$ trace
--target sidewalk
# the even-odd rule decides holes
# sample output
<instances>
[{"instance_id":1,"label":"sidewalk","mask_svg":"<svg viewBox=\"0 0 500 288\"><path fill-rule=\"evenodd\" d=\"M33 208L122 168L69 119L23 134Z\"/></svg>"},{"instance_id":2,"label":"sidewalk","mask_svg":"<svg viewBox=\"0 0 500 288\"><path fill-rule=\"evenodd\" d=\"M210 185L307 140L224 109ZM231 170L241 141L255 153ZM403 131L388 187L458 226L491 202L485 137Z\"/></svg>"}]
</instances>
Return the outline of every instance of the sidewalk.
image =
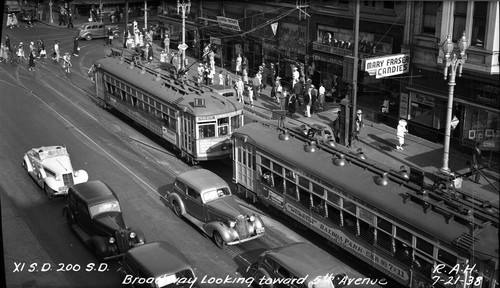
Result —
<instances>
[{"instance_id":1,"label":"sidewalk","mask_svg":"<svg viewBox=\"0 0 500 288\"><path fill-rule=\"evenodd\" d=\"M355 148L351 148L354 154L357 148L361 148L367 157L383 164L394 170L399 170L402 165L409 169L415 167L425 172L427 182L431 183L435 179L435 175L442 166L443 153L443 144L436 143L411 135L406 135L404 150L396 150L397 139L395 127L388 126L375 120L376 114L368 112L364 117L364 126L360 135L360 141ZM253 107L245 104L245 113L250 113L266 119L272 119L273 110L280 110L279 104L271 96L271 87L267 86L255 102ZM498 206L499 200L499 192L482 176L479 184L469 181L463 181L462 190L487 200ZM456 174L462 174L470 171L466 163L472 156L452 149L449 156L449 168ZM334 115L331 111L332 103L326 103L326 110L313 114L311 118L332 125ZM499 172L497 167L482 169L483 173L494 186L499 188ZM153 40L154 62L145 65L150 68L159 68L159 60L162 49L160 40ZM130 57L134 51L130 49L124 49L121 37L113 40L113 49L122 51L125 57ZM191 65L197 61L194 57L187 56L190 67L188 74L190 80L195 80L198 65ZM296 112L293 118L287 117L288 122L300 123L304 116ZM229 72L234 82L238 76L232 71L216 66L216 71L224 70ZM367 111L373 111L369 106L365 107L361 100L358 104L358 108ZM78 21L73 22L76 28L84 21L80 16ZM498 160L485 158L485 162L492 160L492 164ZM303 107L298 107L297 112L302 111ZM124 23L120 23L119 27L123 29ZM169 50L178 52L175 48ZM47 24L54 26L58 24Z\"/></svg>"}]
</instances>

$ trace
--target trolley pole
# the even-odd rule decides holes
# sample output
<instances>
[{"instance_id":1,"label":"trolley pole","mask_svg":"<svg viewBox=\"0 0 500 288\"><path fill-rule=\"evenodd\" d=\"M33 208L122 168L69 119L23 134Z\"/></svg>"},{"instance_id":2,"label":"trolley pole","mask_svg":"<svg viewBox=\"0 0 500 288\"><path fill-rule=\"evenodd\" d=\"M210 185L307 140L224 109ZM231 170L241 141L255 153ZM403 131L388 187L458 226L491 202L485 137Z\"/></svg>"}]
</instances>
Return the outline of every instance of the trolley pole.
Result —
<instances>
[{"instance_id":1,"label":"trolley pole","mask_svg":"<svg viewBox=\"0 0 500 288\"><path fill-rule=\"evenodd\" d=\"M183 44L179 45L179 48L182 52L180 62L180 66L183 71L186 67L185 66L185 57L186 59L185 52L187 48L187 47L185 39L185 33L186 33L185 29L185 25L186 13L190 13L191 2L192 1L188 0L186 4L185 0L182 0L182 4L179 0L177 0L177 13L182 15L182 43Z\"/></svg>"},{"instance_id":2,"label":"trolley pole","mask_svg":"<svg viewBox=\"0 0 500 288\"><path fill-rule=\"evenodd\" d=\"M147 18L147 0L144 0L144 23L145 31L148 31Z\"/></svg>"}]
</instances>

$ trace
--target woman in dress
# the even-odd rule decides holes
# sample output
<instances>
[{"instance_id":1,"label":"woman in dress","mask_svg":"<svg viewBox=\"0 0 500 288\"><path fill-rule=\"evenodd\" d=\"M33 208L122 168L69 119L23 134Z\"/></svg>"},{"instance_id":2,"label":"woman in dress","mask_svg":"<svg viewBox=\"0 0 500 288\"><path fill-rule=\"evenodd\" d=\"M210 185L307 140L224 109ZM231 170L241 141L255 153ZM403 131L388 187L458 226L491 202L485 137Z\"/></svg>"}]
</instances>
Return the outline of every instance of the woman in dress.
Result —
<instances>
[{"instance_id":1,"label":"woman in dress","mask_svg":"<svg viewBox=\"0 0 500 288\"><path fill-rule=\"evenodd\" d=\"M36 57L34 49L32 52L31 50L29 57L29 61L28 65L29 67L29 71L35 71L35 59Z\"/></svg>"}]
</instances>

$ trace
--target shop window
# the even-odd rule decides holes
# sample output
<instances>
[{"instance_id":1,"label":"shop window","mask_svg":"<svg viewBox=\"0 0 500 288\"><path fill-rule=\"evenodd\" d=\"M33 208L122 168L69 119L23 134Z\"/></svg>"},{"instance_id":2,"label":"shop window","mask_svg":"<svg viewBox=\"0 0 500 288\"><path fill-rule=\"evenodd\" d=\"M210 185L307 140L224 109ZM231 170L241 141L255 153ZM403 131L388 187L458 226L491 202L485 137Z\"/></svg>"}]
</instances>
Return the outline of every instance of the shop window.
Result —
<instances>
[{"instance_id":1,"label":"shop window","mask_svg":"<svg viewBox=\"0 0 500 288\"><path fill-rule=\"evenodd\" d=\"M340 211L339 209L328 204L327 207L327 216L329 220L333 223L338 226L341 226L341 216Z\"/></svg>"},{"instance_id":2,"label":"shop window","mask_svg":"<svg viewBox=\"0 0 500 288\"><path fill-rule=\"evenodd\" d=\"M472 4L474 5L473 10L473 19L472 30L471 45L481 48L484 48L487 15L488 1L476 1Z\"/></svg>"},{"instance_id":3,"label":"shop window","mask_svg":"<svg viewBox=\"0 0 500 288\"><path fill-rule=\"evenodd\" d=\"M436 24L437 14L438 2L434 1L424 1L423 4L423 14L422 29L422 33L434 35L436 31Z\"/></svg>"},{"instance_id":4,"label":"shop window","mask_svg":"<svg viewBox=\"0 0 500 288\"><path fill-rule=\"evenodd\" d=\"M452 3L454 3L454 12L453 33L453 42L457 42L462 36L466 29L467 6L467 1L457 1Z\"/></svg>"},{"instance_id":5,"label":"shop window","mask_svg":"<svg viewBox=\"0 0 500 288\"><path fill-rule=\"evenodd\" d=\"M363 221L359 221L360 230L360 234L359 235L362 239L366 241L371 245L373 245L374 244L375 234L374 232L375 230L373 226Z\"/></svg>"}]
</instances>

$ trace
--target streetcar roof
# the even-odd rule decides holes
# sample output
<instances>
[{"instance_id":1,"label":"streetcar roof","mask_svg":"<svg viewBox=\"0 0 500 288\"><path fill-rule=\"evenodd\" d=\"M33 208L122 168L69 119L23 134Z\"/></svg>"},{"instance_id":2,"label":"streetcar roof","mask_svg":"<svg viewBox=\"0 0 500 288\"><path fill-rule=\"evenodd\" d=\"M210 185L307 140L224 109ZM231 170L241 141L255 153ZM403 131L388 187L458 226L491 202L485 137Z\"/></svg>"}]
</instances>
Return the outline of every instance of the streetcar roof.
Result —
<instances>
[{"instance_id":1,"label":"streetcar roof","mask_svg":"<svg viewBox=\"0 0 500 288\"><path fill-rule=\"evenodd\" d=\"M449 245L454 245L455 241L462 239L464 235L470 234L470 228L457 221L446 223L443 215L433 210L424 213L422 206L412 201L403 202L404 197L410 188L390 180L386 186L377 185L374 181L379 175L366 168L347 161L345 166L335 166L332 162L333 157L331 153L318 148L316 152L305 152L305 142L293 137L286 141L279 140L277 129L255 122L239 128L233 133L233 137L246 137L246 142L256 146L266 152L274 160L293 167L302 168L311 174L375 207L380 210L420 230L422 234L444 241ZM482 239L485 237L479 237L474 245L475 252L483 252L486 257L498 257L498 237L491 239ZM490 225L482 229L479 233L489 234L491 233L498 234L498 229ZM299 169L296 173L300 175L304 173ZM473 237L477 237L478 232L476 230ZM495 245L491 246L490 241L494 241Z\"/></svg>"},{"instance_id":2,"label":"streetcar roof","mask_svg":"<svg viewBox=\"0 0 500 288\"><path fill-rule=\"evenodd\" d=\"M340 271L334 271L340 268L338 261L334 257L312 244L304 242L297 242L299 243L294 243L281 247L269 250L266 255L273 258L288 270L298 277L303 277L307 275L310 280L314 279L318 276L325 276L340 273Z\"/></svg>"},{"instance_id":3,"label":"streetcar roof","mask_svg":"<svg viewBox=\"0 0 500 288\"><path fill-rule=\"evenodd\" d=\"M225 181L220 177L214 173L208 170L204 169L196 169L185 172L178 175L177 178L187 184L192 188L202 193L206 191L211 191L215 189L225 187L229 187L226 181Z\"/></svg>"},{"instance_id":4,"label":"streetcar roof","mask_svg":"<svg viewBox=\"0 0 500 288\"><path fill-rule=\"evenodd\" d=\"M243 109L243 104L221 96L214 92L201 90L190 83L184 85L180 84L167 74L160 70L162 77L160 81L154 81L157 76L157 72L147 68L144 73L141 73L143 67L135 66L130 70L130 64L125 61L120 62L120 58L108 57L95 61L95 65L99 66L108 73L140 91L145 92L146 96L154 95L155 97L159 98L173 106L177 106L181 110L185 109L195 116L207 116L228 113ZM200 105L197 99L204 99L204 103Z\"/></svg>"}]
</instances>

